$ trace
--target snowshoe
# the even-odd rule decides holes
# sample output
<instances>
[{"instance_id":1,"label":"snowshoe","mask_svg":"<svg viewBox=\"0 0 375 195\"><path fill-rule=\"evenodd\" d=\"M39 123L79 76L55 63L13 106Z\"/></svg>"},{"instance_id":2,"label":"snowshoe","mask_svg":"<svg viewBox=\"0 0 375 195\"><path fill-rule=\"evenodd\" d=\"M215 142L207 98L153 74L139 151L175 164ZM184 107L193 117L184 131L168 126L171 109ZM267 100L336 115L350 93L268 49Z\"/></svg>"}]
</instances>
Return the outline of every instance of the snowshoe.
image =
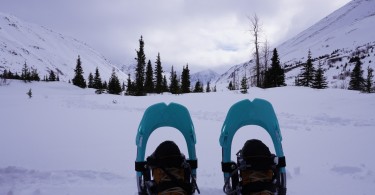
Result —
<instances>
[{"instance_id":1,"label":"snowshoe","mask_svg":"<svg viewBox=\"0 0 375 195\"><path fill-rule=\"evenodd\" d=\"M195 148L196 138L193 124L188 110L182 105L174 103L167 105L164 103L159 103L149 107L145 112L139 126L136 138L137 152L135 167L137 178L138 194L143 195L159 195L163 194L174 195L187 195L194 194L195 191L200 192L196 183L196 177L197 161ZM183 134L187 145L189 155L188 159L181 153L177 145L171 141L165 141L158 146L153 154L148 157L145 162L145 151L148 139L151 133L159 127L175 127L178 130Z\"/></svg>"},{"instance_id":2,"label":"snowshoe","mask_svg":"<svg viewBox=\"0 0 375 195\"><path fill-rule=\"evenodd\" d=\"M252 103L250 100L243 100L233 105L228 112L222 128L219 142L222 148L222 170L224 174L224 185L223 190L226 194L247 195L286 195L286 182L285 159L281 142L282 140L278 121L272 106L268 101L261 99L254 99ZM237 154L237 162L231 161L231 147L234 136L237 130L246 125L256 125L262 127L268 132L272 139L276 151L276 155L270 153L269 148L259 140L248 140L242 149Z\"/></svg>"}]
</instances>

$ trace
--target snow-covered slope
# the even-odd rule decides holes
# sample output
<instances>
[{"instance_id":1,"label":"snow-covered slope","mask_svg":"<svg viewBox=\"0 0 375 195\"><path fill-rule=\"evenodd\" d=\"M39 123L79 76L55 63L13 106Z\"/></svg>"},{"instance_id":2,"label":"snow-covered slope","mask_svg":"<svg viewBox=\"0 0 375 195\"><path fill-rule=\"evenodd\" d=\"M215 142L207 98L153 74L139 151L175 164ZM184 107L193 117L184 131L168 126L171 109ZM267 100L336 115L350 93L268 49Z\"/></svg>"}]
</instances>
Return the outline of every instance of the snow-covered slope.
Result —
<instances>
[{"instance_id":1,"label":"snow-covered slope","mask_svg":"<svg viewBox=\"0 0 375 195\"><path fill-rule=\"evenodd\" d=\"M214 71L209 69L207 70L201 71L194 73L190 75L191 83L191 87L194 87L196 82L199 80L203 85L206 85L208 81L209 83L210 81L211 86L213 86L214 82L217 80L220 75Z\"/></svg>"},{"instance_id":2,"label":"snow-covered slope","mask_svg":"<svg viewBox=\"0 0 375 195\"><path fill-rule=\"evenodd\" d=\"M375 38L374 34L375 32L375 0L354 0L332 13L315 24L297 35L291 39L283 43L277 47L280 57L283 62L298 61L307 56L307 51L310 49L313 55L317 57L332 53L335 49L348 49L355 50L357 46L361 46L370 43L374 44Z\"/></svg>"},{"instance_id":3,"label":"snow-covered slope","mask_svg":"<svg viewBox=\"0 0 375 195\"><path fill-rule=\"evenodd\" d=\"M224 183L221 168L221 150L219 139L222 126L230 106L241 100L259 98L266 99L272 103L279 121L283 140L284 153L287 159L287 179L288 195L305 195L328 194L353 195L353 194L372 195L375 189L375 158L373 154L375 130L375 94L365 94L355 91L336 89L317 90L290 86L265 90L251 87L248 94L242 94L236 91L230 91L211 93L194 93L179 95L152 95L141 97L110 95L108 94L96 95L93 89L81 89L65 82L34 82L30 83L8 80L9 85L0 86L0 195L135 195L137 190L134 166L137 147L135 141L138 126L147 107L160 102L174 102L184 105L190 111L196 134L197 142L196 146L198 162L197 181L202 195L221 195ZM146 156L150 155L163 140L172 140L176 142L183 153L187 155L187 149L183 135L175 129L168 127L162 127L153 132L148 141ZM243 126L233 138L232 159L247 139L260 139L268 145L273 153L272 140L262 128L254 126ZM30 99L25 93L31 88L34 96Z\"/></svg>"},{"instance_id":4,"label":"snow-covered slope","mask_svg":"<svg viewBox=\"0 0 375 195\"><path fill-rule=\"evenodd\" d=\"M365 77L367 74L366 70L368 66L375 69L375 55L374 51L375 43L375 0L353 0L307 29L278 46L277 49L281 63L286 68L286 83L289 85L294 85L295 78L300 72L301 65L306 62L308 51L311 50L314 66L316 67L321 63L325 72L329 87L347 88L349 81L348 75L354 67L354 63L348 63L353 56L360 56ZM246 63L234 66L230 69L218 79L217 83L228 85L232 78L228 75L233 75L235 70L237 70L237 74L242 77L247 69L247 71L251 70L255 63Z\"/></svg>"},{"instance_id":5,"label":"snow-covered slope","mask_svg":"<svg viewBox=\"0 0 375 195\"><path fill-rule=\"evenodd\" d=\"M37 69L41 78L45 75L48 75L48 71L52 70L59 75L60 80L68 81L74 77L74 71L78 55L80 55L85 78L91 73L95 73L95 68L98 66L102 79L108 80L114 67L120 79L125 79L126 75L112 64L96 51L84 43L73 38L61 34L44 27L25 22L13 16L2 13L0 13L0 74L5 69L14 72L20 72L25 62L29 66Z\"/></svg>"}]
</instances>

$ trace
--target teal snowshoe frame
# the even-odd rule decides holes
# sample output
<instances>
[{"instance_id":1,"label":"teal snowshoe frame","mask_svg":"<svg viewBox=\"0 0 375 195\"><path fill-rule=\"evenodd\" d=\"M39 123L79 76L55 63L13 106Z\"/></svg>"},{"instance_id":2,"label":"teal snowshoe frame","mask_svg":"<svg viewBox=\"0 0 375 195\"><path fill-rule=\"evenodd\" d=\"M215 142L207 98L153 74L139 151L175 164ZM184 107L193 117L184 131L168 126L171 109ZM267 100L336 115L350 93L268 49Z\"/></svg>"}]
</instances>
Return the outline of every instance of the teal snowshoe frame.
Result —
<instances>
[{"instance_id":1,"label":"teal snowshoe frame","mask_svg":"<svg viewBox=\"0 0 375 195\"><path fill-rule=\"evenodd\" d=\"M176 103L171 103L168 105L164 103L159 103L153 105L146 109L144 113L143 117L138 128L136 139L137 151L136 164L139 163L145 162L145 153L148 140L152 132L158 128L163 127L172 127L176 129L182 133L185 139L187 146L189 158L186 160L197 160L195 147L196 141L196 137L193 123L190 116L189 112L186 107ZM145 191L144 181L145 183L144 176L141 170L136 172L138 189L139 194ZM191 171L192 177L196 178L196 168L192 169Z\"/></svg>"},{"instance_id":2,"label":"teal snowshoe frame","mask_svg":"<svg viewBox=\"0 0 375 195\"><path fill-rule=\"evenodd\" d=\"M284 154L282 146L282 137L276 115L272 106L268 101L261 99L255 99L251 102L250 100L246 99L236 103L230 108L228 112L224 123L222 127L219 141L222 148L222 163L228 163L233 162L231 159L231 149L233 138L238 129L244 126L251 125L256 125L261 127L265 129L268 133L271 136L277 157L284 158ZM280 174L280 178L276 178L279 180L278 193L282 194L286 193L286 172L285 167L280 167L279 170ZM230 176L230 173L224 173L224 181L228 180Z\"/></svg>"}]
</instances>

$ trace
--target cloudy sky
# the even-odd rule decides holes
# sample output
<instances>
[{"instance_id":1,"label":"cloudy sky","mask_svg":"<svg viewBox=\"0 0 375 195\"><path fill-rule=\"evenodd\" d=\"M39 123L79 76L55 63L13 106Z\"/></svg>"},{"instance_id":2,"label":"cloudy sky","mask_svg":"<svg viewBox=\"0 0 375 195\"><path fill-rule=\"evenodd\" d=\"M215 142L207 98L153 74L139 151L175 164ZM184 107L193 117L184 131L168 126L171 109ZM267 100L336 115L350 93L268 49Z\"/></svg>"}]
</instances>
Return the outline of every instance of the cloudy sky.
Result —
<instances>
[{"instance_id":1,"label":"cloudy sky","mask_svg":"<svg viewBox=\"0 0 375 195\"><path fill-rule=\"evenodd\" d=\"M271 47L275 47L318 21L337 9L349 2L348 0L230 0L0 0L0 12L14 15L25 21L42 25L64 34L77 38L87 43L117 64L124 65L135 63L134 59L139 48L139 37L144 36L146 57L154 62L159 51L163 65L181 67L188 63L191 71L209 68L214 69L225 66L229 67L249 60L254 52L250 30L250 17L257 13L262 25L262 32L261 41L267 39Z\"/></svg>"}]
</instances>

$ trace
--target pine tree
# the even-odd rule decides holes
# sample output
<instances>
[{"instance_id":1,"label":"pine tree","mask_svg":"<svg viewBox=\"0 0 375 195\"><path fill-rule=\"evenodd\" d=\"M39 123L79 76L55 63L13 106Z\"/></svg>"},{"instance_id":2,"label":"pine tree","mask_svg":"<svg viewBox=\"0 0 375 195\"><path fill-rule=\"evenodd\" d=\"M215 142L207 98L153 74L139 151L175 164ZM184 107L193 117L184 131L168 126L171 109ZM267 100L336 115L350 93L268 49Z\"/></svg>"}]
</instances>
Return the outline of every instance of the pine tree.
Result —
<instances>
[{"instance_id":1,"label":"pine tree","mask_svg":"<svg viewBox=\"0 0 375 195\"><path fill-rule=\"evenodd\" d=\"M373 77L374 77L373 73L373 69L369 67L367 69L367 76L365 80L364 88L364 92L369 93L373 92L372 91L373 83Z\"/></svg>"},{"instance_id":2,"label":"pine tree","mask_svg":"<svg viewBox=\"0 0 375 195\"><path fill-rule=\"evenodd\" d=\"M48 81L56 81L56 76L53 70L50 70L49 72Z\"/></svg>"},{"instance_id":3,"label":"pine tree","mask_svg":"<svg viewBox=\"0 0 375 195\"><path fill-rule=\"evenodd\" d=\"M111 94L117 94L117 95L121 93L121 87L120 82L116 74L114 69L113 68L112 74L109 80L108 85L108 93Z\"/></svg>"},{"instance_id":4,"label":"pine tree","mask_svg":"<svg viewBox=\"0 0 375 195\"><path fill-rule=\"evenodd\" d=\"M183 69L181 77L181 92L184 93L190 93L190 71L188 67L188 63L185 68L184 66Z\"/></svg>"},{"instance_id":5,"label":"pine tree","mask_svg":"<svg viewBox=\"0 0 375 195\"><path fill-rule=\"evenodd\" d=\"M88 88L93 88L94 86L94 78L91 72L90 71L88 78Z\"/></svg>"},{"instance_id":6,"label":"pine tree","mask_svg":"<svg viewBox=\"0 0 375 195\"><path fill-rule=\"evenodd\" d=\"M349 82L349 90L363 90L364 79L363 76L363 71L361 68L362 62L361 62L359 57L355 57L354 60L354 61L356 64L354 68L351 73L351 78Z\"/></svg>"},{"instance_id":7,"label":"pine tree","mask_svg":"<svg viewBox=\"0 0 375 195\"><path fill-rule=\"evenodd\" d=\"M327 88L327 83L326 79L324 75L324 70L323 72L322 66L319 61L319 65L317 70L316 70L312 86L312 88L320 89L324 89Z\"/></svg>"},{"instance_id":8,"label":"pine tree","mask_svg":"<svg viewBox=\"0 0 375 195\"><path fill-rule=\"evenodd\" d=\"M176 71L174 71L173 65L171 68L171 73L170 80L171 82L169 87L169 91L173 94L178 94L180 91L179 80L178 82Z\"/></svg>"},{"instance_id":9,"label":"pine tree","mask_svg":"<svg viewBox=\"0 0 375 195\"><path fill-rule=\"evenodd\" d=\"M247 92L247 80L246 75L244 76L243 77L241 81L241 93L246 94Z\"/></svg>"},{"instance_id":10,"label":"pine tree","mask_svg":"<svg viewBox=\"0 0 375 195\"><path fill-rule=\"evenodd\" d=\"M206 87L206 91L207 93L211 92L210 83L210 81L208 81Z\"/></svg>"},{"instance_id":11,"label":"pine tree","mask_svg":"<svg viewBox=\"0 0 375 195\"><path fill-rule=\"evenodd\" d=\"M308 53L308 57L306 63L303 67L302 69L302 73L300 74L299 79L300 84L298 85L308 87L312 86L313 80L314 80L315 70L312 63L311 52L309 49Z\"/></svg>"},{"instance_id":12,"label":"pine tree","mask_svg":"<svg viewBox=\"0 0 375 195\"><path fill-rule=\"evenodd\" d=\"M281 68L280 62L276 48L273 51L273 55L271 59L271 66L265 73L265 77L263 86L266 88L275 87L285 86L285 76L284 69Z\"/></svg>"},{"instance_id":13,"label":"pine tree","mask_svg":"<svg viewBox=\"0 0 375 195\"><path fill-rule=\"evenodd\" d=\"M144 88L146 93L152 93L154 90L153 73L152 65L150 59L147 64L146 71L145 85Z\"/></svg>"},{"instance_id":14,"label":"pine tree","mask_svg":"<svg viewBox=\"0 0 375 195\"><path fill-rule=\"evenodd\" d=\"M107 81L104 81L102 84L102 90L103 92L107 90L108 90L108 86Z\"/></svg>"},{"instance_id":15,"label":"pine tree","mask_svg":"<svg viewBox=\"0 0 375 195\"><path fill-rule=\"evenodd\" d=\"M155 92L159 94L163 92L164 91L163 86L163 71L160 58L160 53L158 53L157 59L155 63L156 63L155 68Z\"/></svg>"},{"instance_id":16,"label":"pine tree","mask_svg":"<svg viewBox=\"0 0 375 195\"><path fill-rule=\"evenodd\" d=\"M135 73L135 94L136 96L140 96L145 95L144 87L145 79L145 73L146 59L144 51L144 43L142 35L139 41L139 51L135 51L137 52L137 59L136 57L137 63Z\"/></svg>"},{"instance_id":17,"label":"pine tree","mask_svg":"<svg viewBox=\"0 0 375 195\"><path fill-rule=\"evenodd\" d=\"M83 70L81 64L80 56L78 56L77 63L76 67L74 71L75 71L75 76L72 80L74 86L75 85L82 88L86 88L86 82L83 76Z\"/></svg>"},{"instance_id":18,"label":"pine tree","mask_svg":"<svg viewBox=\"0 0 375 195\"><path fill-rule=\"evenodd\" d=\"M102 82L98 68L97 66L96 68L94 78L93 84L93 88L96 89L102 89Z\"/></svg>"},{"instance_id":19,"label":"pine tree","mask_svg":"<svg viewBox=\"0 0 375 195\"><path fill-rule=\"evenodd\" d=\"M193 91L193 92L198 93L204 92L203 91L203 87L200 81L201 80L198 80L195 85L195 87Z\"/></svg>"},{"instance_id":20,"label":"pine tree","mask_svg":"<svg viewBox=\"0 0 375 195\"><path fill-rule=\"evenodd\" d=\"M32 92L31 87L27 93L26 94L30 97L28 98L32 98Z\"/></svg>"}]
</instances>

